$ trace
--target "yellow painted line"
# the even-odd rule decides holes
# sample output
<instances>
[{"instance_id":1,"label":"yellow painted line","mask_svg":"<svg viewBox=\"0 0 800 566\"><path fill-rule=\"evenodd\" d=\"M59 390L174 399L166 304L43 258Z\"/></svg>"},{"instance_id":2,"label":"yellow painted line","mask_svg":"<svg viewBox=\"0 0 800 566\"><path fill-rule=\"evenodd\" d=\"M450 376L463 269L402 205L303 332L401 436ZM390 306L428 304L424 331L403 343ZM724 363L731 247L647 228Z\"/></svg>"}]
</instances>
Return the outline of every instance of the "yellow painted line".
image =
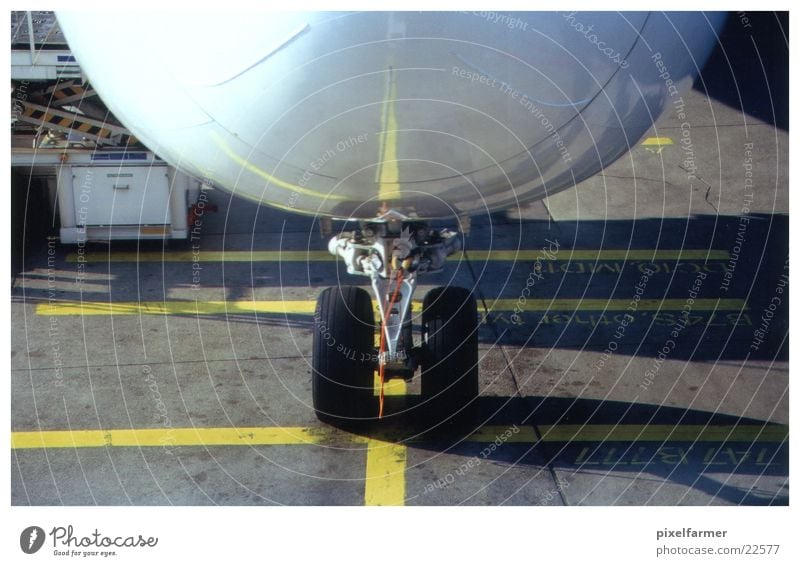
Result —
<instances>
[{"instance_id":1,"label":"yellow painted line","mask_svg":"<svg viewBox=\"0 0 800 566\"><path fill-rule=\"evenodd\" d=\"M380 202L400 198L399 181L399 167L397 159L397 134L398 126L395 107L396 89L396 83L393 71L390 67L388 77L386 93L383 104L382 121L382 130L379 137L379 146L378 197Z\"/></svg>"},{"instance_id":2,"label":"yellow painted line","mask_svg":"<svg viewBox=\"0 0 800 566\"><path fill-rule=\"evenodd\" d=\"M328 251L203 251L199 252L185 251L170 251L168 252L112 252L111 254L102 252L91 252L84 254L80 257L74 253L68 254L67 261L74 264L79 261L94 262L125 262L135 263L152 262L156 263L167 262L201 262L206 263L229 262L294 262L317 261L336 261L337 257L332 256Z\"/></svg>"},{"instance_id":3,"label":"yellow painted line","mask_svg":"<svg viewBox=\"0 0 800 566\"><path fill-rule=\"evenodd\" d=\"M493 425L489 426L485 426L469 436L467 440L471 442L490 443L494 442L503 443L536 443L537 437L533 427L524 425L510 426L504 426Z\"/></svg>"},{"instance_id":4,"label":"yellow painted line","mask_svg":"<svg viewBox=\"0 0 800 566\"><path fill-rule=\"evenodd\" d=\"M544 425L539 428L545 442L592 441L676 441L721 442L725 441L736 442L781 442L788 438L789 428L781 425L738 425L734 426L674 425Z\"/></svg>"},{"instance_id":5,"label":"yellow painted line","mask_svg":"<svg viewBox=\"0 0 800 566\"><path fill-rule=\"evenodd\" d=\"M332 256L328 251L268 251L201 251L127 252L89 252L79 256L75 253L68 254L67 261L71 263L84 262L158 262L205 262L209 263L224 262L279 262L338 261L338 257ZM670 260L697 261L730 259L727 250L646 250L642 249L628 250L622 249L582 250L562 250L554 261L560 262L575 261L647 261ZM541 250L473 250L467 252L471 260L480 261L534 261L538 259L543 262L551 261L544 257ZM463 254L459 253L451 256L451 261L463 259Z\"/></svg>"},{"instance_id":6,"label":"yellow painted line","mask_svg":"<svg viewBox=\"0 0 800 566\"><path fill-rule=\"evenodd\" d=\"M729 260L728 250L673 249L611 249L595 250L579 249L575 250L561 249L555 261L563 262L570 261L620 261L624 260L633 261L679 260ZM515 258L515 252L511 250L494 250L489 253L480 251L474 252L468 250L469 258L482 259L509 260ZM540 250L522 250L516 259L525 260L536 260L547 261ZM480 257L481 252L484 256Z\"/></svg>"},{"instance_id":7,"label":"yellow painted line","mask_svg":"<svg viewBox=\"0 0 800 566\"><path fill-rule=\"evenodd\" d=\"M571 425L539 425L539 431L543 442L590 442L613 441L629 442L638 441L652 441L663 442L667 441L738 442L781 442L788 438L789 430L787 426L779 425L738 425L734 426L716 425L623 424L616 425L569 424ZM466 440L483 443L535 443L538 437L530 425L519 426L486 426L471 435Z\"/></svg>"},{"instance_id":8,"label":"yellow painted line","mask_svg":"<svg viewBox=\"0 0 800 566\"><path fill-rule=\"evenodd\" d=\"M365 506L403 506L405 501L405 473L407 457L407 449L405 445L376 439L369 439L367 446L367 455L365 485Z\"/></svg>"},{"instance_id":9,"label":"yellow painted line","mask_svg":"<svg viewBox=\"0 0 800 566\"><path fill-rule=\"evenodd\" d=\"M211 136L219 148L234 162L245 169L274 185L291 191L297 193L325 200L331 200L338 201L347 200L347 197L315 191L304 187L288 183L268 173L252 163L238 155L232 148L230 148L221 136L215 132L211 132Z\"/></svg>"},{"instance_id":10,"label":"yellow painted line","mask_svg":"<svg viewBox=\"0 0 800 566\"><path fill-rule=\"evenodd\" d=\"M329 429L313 427L245 427L239 428L118 429L92 430L15 431L11 433L11 448L17 450L110 447L212 446L303 445L328 444L332 437ZM626 424L619 425L605 424L559 424L538 426L544 442L656 441L749 442L781 443L788 439L789 427L784 425L714 425ZM343 441L366 444L375 448L372 455L377 466L370 475L375 479L386 475L385 470L396 472L399 463L391 459L406 456L394 448L400 444L385 439L371 438L345 433L338 433ZM468 437L467 441L479 443L492 443L500 439L504 443L534 443L538 440L532 425L495 425L482 428ZM395 436L402 439L404 431L395 431Z\"/></svg>"},{"instance_id":11,"label":"yellow painted line","mask_svg":"<svg viewBox=\"0 0 800 566\"><path fill-rule=\"evenodd\" d=\"M384 383L384 397L395 396L405 396L407 393L407 384L405 380L401 378L395 378L389 379ZM378 372L374 372L373 395L378 397L380 393L380 380Z\"/></svg>"},{"instance_id":12,"label":"yellow painted line","mask_svg":"<svg viewBox=\"0 0 800 566\"><path fill-rule=\"evenodd\" d=\"M169 234L171 230L170 226L143 226L139 229L141 234L157 235L164 235Z\"/></svg>"},{"instance_id":13,"label":"yellow painted line","mask_svg":"<svg viewBox=\"0 0 800 566\"><path fill-rule=\"evenodd\" d=\"M20 431L11 433L11 445L14 450L37 449L69 449L99 447L162 447L195 446L315 445L324 443L331 437L323 429L300 427L256 427L249 428L135 429L56 431ZM788 440L788 426L779 425L703 426L699 425L541 425L542 442L667 441L714 442L762 442L779 443ZM405 472L407 464L407 445L379 439L344 434L343 438L359 443L367 442L364 504L370 506L403 506L405 501ZM487 426L468 437L467 441L485 443L536 443L537 437L531 426Z\"/></svg>"},{"instance_id":14,"label":"yellow painted line","mask_svg":"<svg viewBox=\"0 0 800 566\"><path fill-rule=\"evenodd\" d=\"M43 316L190 315L194 316L223 314L227 315L267 313L278 314L311 315L315 312L316 302L311 300L279 301L186 301L147 302L57 301L37 304L35 314ZM630 299L527 299L522 303L515 299L500 299L488 302L489 310L493 312L510 312L517 308L522 312L577 311L625 311L631 304ZM746 303L740 299L695 299L692 305L693 311L734 311L747 310ZM686 298L672 299L641 299L638 303L637 311L683 311L686 305ZM414 309L421 313L422 301L413 301Z\"/></svg>"},{"instance_id":15,"label":"yellow painted line","mask_svg":"<svg viewBox=\"0 0 800 566\"><path fill-rule=\"evenodd\" d=\"M585 298L583 299L544 299L526 300L523 304L519 304L517 300L503 299L489 302L490 311L513 311L517 305L522 312L541 311L624 311L632 304L630 299L601 299ZM741 310L746 308L746 303L740 299L695 299L692 305L693 310L697 311L720 310ZM685 309L686 299L681 298L677 299L641 299L638 303L637 311L649 311L653 310L670 311L681 311Z\"/></svg>"},{"instance_id":16,"label":"yellow painted line","mask_svg":"<svg viewBox=\"0 0 800 566\"><path fill-rule=\"evenodd\" d=\"M19 431L11 433L11 447L16 450L35 449L68 449L102 447L157 447L204 446L312 445L324 444L331 436L322 429L302 427L249 427L245 428L137 429L55 431ZM653 442L681 441L696 442L757 442L780 443L788 440L789 428L783 425L738 425L734 426L674 425L540 425L543 442L574 442L633 441ZM404 444L343 433L342 437L352 442L367 444L364 502L367 506L402 506L405 501L405 472L407 464L407 448ZM469 442L492 443L534 443L538 440L533 428L527 424L506 426L487 426L466 438Z\"/></svg>"},{"instance_id":17,"label":"yellow painted line","mask_svg":"<svg viewBox=\"0 0 800 566\"><path fill-rule=\"evenodd\" d=\"M203 315L226 314L278 313L293 314L314 314L316 301L279 301L196 301L138 302L66 302L43 304L38 305L35 313L45 316L60 316L77 315L81 316L163 315Z\"/></svg>"},{"instance_id":18,"label":"yellow painted line","mask_svg":"<svg viewBox=\"0 0 800 566\"><path fill-rule=\"evenodd\" d=\"M11 444L13 449L116 447L201 446L216 445L270 445L319 444L324 442L329 436L324 435L322 429L299 427L259 427L255 428L189 428L167 429L131 429L11 432Z\"/></svg>"},{"instance_id":19,"label":"yellow painted line","mask_svg":"<svg viewBox=\"0 0 800 566\"><path fill-rule=\"evenodd\" d=\"M647 137L642 143L642 145L647 146L660 146L673 145L673 140L668 137Z\"/></svg>"}]
</instances>

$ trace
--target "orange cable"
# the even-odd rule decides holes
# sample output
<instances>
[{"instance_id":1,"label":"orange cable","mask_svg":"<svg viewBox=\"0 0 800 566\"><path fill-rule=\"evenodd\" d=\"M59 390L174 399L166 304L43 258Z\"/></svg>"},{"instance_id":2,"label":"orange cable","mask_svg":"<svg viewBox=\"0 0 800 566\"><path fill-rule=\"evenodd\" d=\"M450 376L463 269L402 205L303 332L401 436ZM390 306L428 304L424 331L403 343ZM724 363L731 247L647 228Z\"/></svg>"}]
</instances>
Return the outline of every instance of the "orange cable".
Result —
<instances>
[{"instance_id":1,"label":"orange cable","mask_svg":"<svg viewBox=\"0 0 800 566\"><path fill-rule=\"evenodd\" d=\"M381 337L379 351L379 380L380 384L379 403L379 418L383 417L384 397L384 375L385 361L383 356L385 349L385 337L386 321L395 302L401 286L403 278L403 272L400 268L397 272L397 281L396 286L388 305L383 311L384 315L381 324Z\"/></svg>"}]
</instances>

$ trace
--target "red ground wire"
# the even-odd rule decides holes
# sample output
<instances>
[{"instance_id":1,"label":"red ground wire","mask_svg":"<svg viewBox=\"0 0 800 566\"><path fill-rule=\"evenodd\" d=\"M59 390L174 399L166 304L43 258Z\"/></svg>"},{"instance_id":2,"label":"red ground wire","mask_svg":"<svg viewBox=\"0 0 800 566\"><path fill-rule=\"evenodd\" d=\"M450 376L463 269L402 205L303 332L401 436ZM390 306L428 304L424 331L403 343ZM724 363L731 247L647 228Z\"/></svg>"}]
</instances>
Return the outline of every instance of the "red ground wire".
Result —
<instances>
[{"instance_id":1,"label":"red ground wire","mask_svg":"<svg viewBox=\"0 0 800 566\"><path fill-rule=\"evenodd\" d=\"M383 417L384 397L384 376L385 360L383 355L385 350L385 336L386 322L390 314L392 308L395 302L401 286L403 278L403 272L400 268L396 273L397 280L395 289L388 304L388 307L383 310L383 315L381 323L381 335L379 351L379 380L380 384L379 403L379 418Z\"/></svg>"}]
</instances>

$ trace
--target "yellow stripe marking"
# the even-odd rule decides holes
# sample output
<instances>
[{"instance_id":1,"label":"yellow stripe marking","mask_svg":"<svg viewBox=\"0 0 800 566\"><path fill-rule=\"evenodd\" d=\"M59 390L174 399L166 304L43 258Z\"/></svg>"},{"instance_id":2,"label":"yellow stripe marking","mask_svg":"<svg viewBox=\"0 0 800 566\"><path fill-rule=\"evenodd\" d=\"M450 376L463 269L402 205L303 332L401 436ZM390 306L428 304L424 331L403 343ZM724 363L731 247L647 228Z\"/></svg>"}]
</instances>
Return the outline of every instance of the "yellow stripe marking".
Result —
<instances>
[{"instance_id":1,"label":"yellow stripe marking","mask_svg":"<svg viewBox=\"0 0 800 566\"><path fill-rule=\"evenodd\" d=\"M737 442L781 442L788 438L789 428L781 425L740 425L732 426L714 425L710 426L698 425L636 425L559 425L541 426L540 430L544 441L557 442L580 441L687 441L720 442L724 441Z\"/></svg>"},{"instance_id":2,"label":"yellow stripe marking","mask_svg":"<svg viewBox=\"0 0 800 566\"><path fill-rule=\"evenodd\" d=\"M270 262L338 261L338 257L332 256L328 251L203 251L195 253L188 251L140 252L91 252L83 254L80 261L95 262ZM556 261L560 262L575 261L605 261L616 260L620 261L695 260L729 260L729 253L725 250L642 250L608 249L606 250L563 250ZM550 261L542 257L542 250L468 250L469 259L483 261L532 261L538 258L544 262ZM67 262L76 263L80 260L75 252L67 255ZM463 254L459 253L451 256L451 260L463 260Z\"/></svg>"},{"instance_id":3,"label":"yellow stripe marking","mask_svg":"<svg viewBox=\"0 0 800 566\"><path fill-rule=\"evenodd\" d=\"M234 445L272 445L317 444L323 443L329 436L324 435L322 429L298 427L259 427L255 428L189 428L167 429L132 429L11 432L12 449L76 448L101 447L105 446L122 447L197 446L217 445L221 446Z\"/></svg>"},{"instance_id":4,"label":"yellow stripe marking","mask_svg":"<svg viewBox=\"0 0 800 566\"><path fill-rule=\"evenodd\" d=\"M620 249L586 250L582 249L574 250L562 249L556 259L551 261L563 262L572 261L606 261L610 260L645 261L668 260L726 260L730 257L727 250L676 250ZM543 255L541 250L478 250L472 251L468 250L467 253L472 260L500 260L507 261L512 260L525 261L538 259L543 262L549 261Z\"/></svg>"},{"instance_id":5,"label":"yellow stripe marking","mask_svg":"<svg viewBox=\"0 0 800 566\"><path fill-rule=\"evenodd\" d=\"M365 487L365 506L403 506L405 501L405 473L407 457L407 449L405 445L385 441L377 439L369 439L367 446L367 453Z\"/></svg>"},{"instance_id":6,"label":"yellow stripe marking","mask_svg":"<svg viewBox=\"0 0 800 566\"><path fill-rule=\"evenodd\" d=\"M267 313L309 315L315 311L316 302L309 300L283 301L188 301L146 302L106 302L94 301L74 302L70 301L41 303L36 306L36 314L41 316L180 315L246 314ZM527 299L523 305L514 299L499 299L488 304L490 312L508 312L518 308L523 312L572 311L625 311L632 302L627 299L587 299ZM695 299L693 305L694 311L711 311L715 310L732 311L747 310L746 303L740 299ZM638 304L638 311L682 311L687 303L685 298L673 299L641 299ZM422 301L413 301L414 309L421 311Z\"/></svg>"},{"instance_id":7,"label":"yellow stripe marking","mask_svg":"<svg viewBox=\"0 0 800 566\"><path fill-rule=\"evenodd\" d=\"M209 446L307 445L328 445L332 437L330 429L315 427L244 427L240 428L201 428L21 431L11 432L11 445L14 450L110 447ZM659 442L669 441L738 442L756 442L779 443L788 439L789 427L784 425L714 425L624 424L620 425L602 424L559 424L538 426L544 442L562 442L636 441ZM538 439L531 425L516 425L518 432L513 432L513 426L492 425L482 428L465 439L471 442L492 443L501 435L506 443L535 443ZM366 443L377 448L384 447L387 451L376 450L374 456L382 458L390 453L401 455L395 450L387 447L400 445L385 439L368 438L343 432L338 434L341 440L353 443ZM402 431L394 431L399 438L403 436ZM370 474L376 478L383 474Z\"/></svg>"},{"instance_id":8,"label":"yellow stripe marking","mask_svg":"<svg viewBox=\"0 0 800 566\"><path fill-rule=\"evenodd\" d=\"M315 301L281 301L207 301L203 302L185 301L151 302L68 302L37 305L37 314L49 316L57 316L78 315L83 316L106 315L192 315L265 313L312 314L316 305Z\"/></svg>"},{"instance_id":9,"label":"yellow stripe marking","mask_svg":"<svg viewBox=\"0 0 800 566\"><path fill-rule=\"evenodd\" d=\"M397 158L397 134L398 126L395 107L396 89L395 75L390 67L387 85L387 90L383 105L382 120L382 129L379 139L379 150L380 154L378 176L378 198L380 202L400 198L399 169Z\"/></svg>"},{"instance_id":10,"label":"yellow stripe marking","mask_svg":"<svg viewBox=\"0 0 800 566\"><path fill-rule=\"evenodd\" d=\"M384 386L384 396L405 396L407 393L407 384L405 380L401 378L393 378L385 381ZM378 372L374 372L373 395L378 397L380 393L380 380Z\"/></svg>"},{"instance_id":11,"label":"yellow stripe marking","mask_svg":"<svg viewBox=\"0 0 800 566\"><path fill-rule=\"evenodd\" d=\"M647 137L642 143L642 145L647 146L658 146L673 145L673 140L668 137Z\"/></svg>"},{"instance_id":12,"label":"yellow stripe marking","mask_svg":"<svg viewBox=\"0 0 800 566\"><path fill-rule=\"evenodd\" d=\"M215 132L211 132L211 136L219 148L232 160L239 165L252 173L261 177L276 186L287 189L293 192L330 201L330 200L337 201L347 200L347 197L315 191L304 187L288 183L268 173L252 163L238 155L235 151L228 146L222 138Z\"/></svg>"},{"instance_id":13,"label":"yellow stripe marking","mask_svg":"<svg viewBox=\"0 0 800 566\"><path fill-rule=\"evenodd\" d=\"M11 433L11 449L54 449L104 447L246 446L271 445L310 445L325 444L330 438L330 433L320 428L294 427L249 427L242 428L119 429L111 430L39 431L19 431ZM758 442L782 443L788 439L789 427L781 425L740 425L736 426L668 425L544 425L540 427L543 442L625 441ZM405 444L343 433L342 437L357 443L367 442L364 504L371 506L402 506L405 501L405 471L407 463L407 448ZM486 426L466 439L473 442L495 442L499 436L506 443L536 443L537 437L532 426L515 426L516 427Z\"/></svg>"},{"instance_id":14,"label":"yellow stripe marking","mask_svg":"<svg viewBox=\"0 0 800 566\"><path fill-rule=\"evenodd\" d=\"M518 443L535 443L538 439L532 426L521 426L517 425L517 432L514 432L514 426L508 426L490 425L481 428L466 439L471 442L490 443L494 442L499 438L506 438L501 442Z\"/></svg>"},{"instance_id":15,"label":"yellow stripe marking","mask_svg":"<svg viewBox=\"0 0 800 566\"><path fill-rule=\"evenodd\" d=\"M160 235L165 235L171 233L171 228L168 224L164 226L142 226L140 229L140 234L146 234L151 235L155 234Z\"/></svg>"}]
</instances>

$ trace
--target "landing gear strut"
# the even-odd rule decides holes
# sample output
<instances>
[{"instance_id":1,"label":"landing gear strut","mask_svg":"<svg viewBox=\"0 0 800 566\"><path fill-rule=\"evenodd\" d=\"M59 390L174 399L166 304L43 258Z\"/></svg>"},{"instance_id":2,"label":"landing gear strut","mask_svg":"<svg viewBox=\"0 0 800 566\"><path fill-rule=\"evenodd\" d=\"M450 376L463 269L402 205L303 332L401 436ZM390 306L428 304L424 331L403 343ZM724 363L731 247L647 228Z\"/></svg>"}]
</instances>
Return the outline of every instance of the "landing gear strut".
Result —
<instances>
[{"instance_id":1,"label":"landing gear strut","mask_svg":"<svg viewBox=\"0 0 800 566\"><path fill-rule=\"evenodd\" d=\"M314 409L321 420L341 425L373 420L383 416L383 383L390 378L399 377L410 380L418 367L422 367L420 412L434 421L461 419L472 412L478 393L478 374L477 307L469 290L456 287L439 287L427 293L423 301L421 346L414 347L411 322L412 300L419 275L440 272L447 257L460 250L460 237L453 231L431 229L425 224L391 211L372 221L361 222L360 229L332 237L328 250L343 259L349 274L369 277L378 308L380 336L376 347L374 311L369 295L363 288L347 286L326 288L319 296L315 313L312 364L312 388ZM379 384L379 394L374 393L376 380Z\"/></svg>"}]
</instances>

